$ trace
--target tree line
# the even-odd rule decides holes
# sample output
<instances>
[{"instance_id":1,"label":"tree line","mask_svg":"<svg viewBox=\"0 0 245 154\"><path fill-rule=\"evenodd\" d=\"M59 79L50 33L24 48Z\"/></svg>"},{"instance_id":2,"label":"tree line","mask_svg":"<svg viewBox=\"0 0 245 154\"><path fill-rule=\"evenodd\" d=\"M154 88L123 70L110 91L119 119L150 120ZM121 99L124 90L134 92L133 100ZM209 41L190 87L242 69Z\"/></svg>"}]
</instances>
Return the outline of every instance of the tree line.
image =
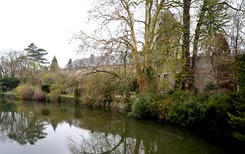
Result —
<instances>
[{"instance_id":1,"label":"tree line","mask_svg":"<svg viewBox=\"0 0 245 154\"><path fill-rule=\"evenodd\" d=\"M157 69L162 64L171 61L181 61L181 68L177 74L179 83L178 88L184 90L194 90L194 73L197 56L203 55L212 57L227 56L233 56L244 52L244 22L245 4L244 0L238 1L214 0L205 0L201 1L197 0L116 0L104 0L98 2L94 8L89 12L89 21L96 23L98 27L93 34L89 34L83 31L75 36L81 41L81 51L89 51L94 50L102 54L109 54L114 53L125 54L131 54L133 62L135 66L137 81L141 92L154 90L157 85L152 86L159 73Z\"/></svg>"},{"instance_id":2,"label":"tree line","mask_svg":"<svg viewBox=\"0 0 245 154\"><path fill-rule=\"evenodd\" d=\"M17 77L20 78L24 78L25 76L37 74L41 72L45 72L49 69L53 70L59 68L58 63L56 57L53 58L50 68L49 67L49 63L46 57L45 57L48 53L45 49L39 48L33 43L32 42L29 46L22 51L12 50L3 51L0 62L0 76L1 78L5 77L9 77L13 78Z\"/></svg>"}]
</instances>

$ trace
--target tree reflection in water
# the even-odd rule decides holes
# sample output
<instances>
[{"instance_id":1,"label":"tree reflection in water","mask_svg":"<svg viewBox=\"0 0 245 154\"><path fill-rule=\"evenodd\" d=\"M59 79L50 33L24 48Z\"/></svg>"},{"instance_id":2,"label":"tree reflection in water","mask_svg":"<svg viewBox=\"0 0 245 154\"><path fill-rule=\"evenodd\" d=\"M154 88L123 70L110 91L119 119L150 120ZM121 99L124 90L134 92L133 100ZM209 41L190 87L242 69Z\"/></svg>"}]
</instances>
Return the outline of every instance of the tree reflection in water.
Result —
<instances>
[{"instance_id":1,"label":"tree reflection in water","mask_svg":"<svg viewBox=\"0 0 245 154\"><path fill-rule=\"evenodd\" d=\"M70 138L69 141L69 145L70 151L74 154L90 154L95 153L99 154L120 153L120 151L126 140L126 138L125 137L121 137L118 135L107 135L103 133L95 132L91 132L88 138L83 136L82 135L81 143L78 143ZM130 145L125 145L127 146L132 145L132 143L128 144ZM127 148L128 151L131 148Z\"/></svg>"},{"instance_id":2,"label":"tree reflection in water","mask_svg":"<svg viewBox=\"0 0 245 154\"><path fill-rule=\"evenodd\" d=\"M88 135L81 135L81 139L79 142L75 141L71 138L68 138L68 146L70 150L73 154L129 154L138 153L136 154L150 153L152 154L157 153L157 146L156 142L153 142L149 144L151 145L146 145L143 140L138 140L134 138L128 137L127 129L126 125L125 128L121 127L120 129L124 131L121 131L120 135L116 135L99 132L95 132L91 131ZM147 148L145 147L149 147L149 149Z\"/></svg>"},{"instance_id":3,"label":"tree reflection in water","mask_svg":"<svg viewBox=\"0 0 245 154\"><path fill-rule=\"evenodd\" d=\"M150 153L152 154L157 153L157 147L156 143L152 143L150 147L150 149L146 150L144 146L143 140L139 141L139 145L136 140L136 139L131 138L127 138L124 136L120 137L119 135L111 135L113 134L107 135L103 133L95 132L89 134L89 137L86 137L82 136L80 143L77 142L69 138L69 144L68 144L70 151L74 154L129 154L138 153L136 154Z\"/></svg>"},{"instance_id":4,"label":"tree reflection in water","mask_svg":"<svg viewBox=\"0 0 245 154\"><path fill-rule=\"evenodd\" d=\"M171 154L198 154L202 153L217 154L223 153L220 149L185 131L180 131L179 129L170 127L163 127L152 122L142 121L128 118L122 114L100 110L93 109L93 110L67 104L46 104L46 105L38 103L19 103L4 102L0 104L0 141L5 141L9 138L16 141L20 144L35 144L35 146L28 146L30 145L21 146L17 145L16 151L19 151L18 147L40 150L42 146L50 147L50 141L54 146L52 145L54 151L58 150L59 152L51 151L47 153L64 153L83 154L146 154L154 154L158 153ZM5 144L14 149L17 143L12 143L2 142L1 146L5 148ZM38 140L47 136L45 135L50 135L52 139L48 137L41 144L37 144ZM4 149L0 149L1 154L4 150ZM44 127L50 127L51 129L47 129ZM51 114L45 114L45 111ZM66 137L70 135L70 139ZM54 129L57 127L57 131ZM8 150L7 146L5 150ZM54 131L52 129L53 125Z\"/></svg>"},{"instance_id":5,"label":"tree reflection in water","mask_svg":"<svg viewBox=\"0 0 245 154\"><path fill-rule=\"evenodd\" d=\"M16 141L21 145L29 143L33 145L34 144L40 139L44 138L47 134L44 132L46 123L45 121L41 119L40 115L32 112L25 113L9 112L0 112L0 129L1 133Z\"/></svg>"}]
</instances>

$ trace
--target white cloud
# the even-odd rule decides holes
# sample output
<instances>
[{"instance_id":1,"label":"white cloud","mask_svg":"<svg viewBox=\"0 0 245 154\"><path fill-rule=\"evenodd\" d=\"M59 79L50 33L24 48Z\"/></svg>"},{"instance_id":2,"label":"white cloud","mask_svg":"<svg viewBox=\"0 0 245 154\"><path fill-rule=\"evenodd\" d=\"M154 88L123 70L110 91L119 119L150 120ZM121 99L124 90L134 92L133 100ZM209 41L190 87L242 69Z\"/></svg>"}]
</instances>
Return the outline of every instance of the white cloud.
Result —
<instances>
[{"instance_id":1,"label":"white cloud","mask_svg":"<svg viewBox=\"0 0 245 154\"><path fill-rule=\"evenodd\" d=\"M49 53L48 57L50 61L55 54L57 58L59 63L63 67L68 62L69 58L75 58L76 56L75 51L74 53L75 45L69 44L73 34L77 32L84 27L87 20L87 11L91 8L92 0L0 0L0 50L11 49L22 50L27 47L31 42L35 43L38 47L46 49Z\"/></svg>"}]
</instances>

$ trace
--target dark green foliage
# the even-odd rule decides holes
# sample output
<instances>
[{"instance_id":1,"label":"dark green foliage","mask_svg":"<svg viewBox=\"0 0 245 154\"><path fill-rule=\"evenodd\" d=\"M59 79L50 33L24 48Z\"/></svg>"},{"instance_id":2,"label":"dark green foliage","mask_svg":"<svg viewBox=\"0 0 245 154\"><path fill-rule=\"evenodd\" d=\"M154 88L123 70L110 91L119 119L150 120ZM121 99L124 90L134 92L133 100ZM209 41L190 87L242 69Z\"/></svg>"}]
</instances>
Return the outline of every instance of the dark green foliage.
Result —
<instances>
[{"instance_id":1,"label":"dark green foliage","mask_svg":"<svg viewBox=\"0 0 245 154\"><path fill-rule=\"evenodd\" d=\"M41 88L42 91L48 93L50 93L50 85L44 84L46 85L42 85Z\"/></svg>"},{"instance_id":2,"label":"dark green foliage","mask_svg":"<svg viewBox=\"0 0 245 154\"><path fill-rule=\"evenodd\" d=\"M183 102L185 100L189 98L190 94L188 92L184 91L176 91L172 93L169 97L171 97L172 98L174 102Z\"/></svg>"},{"instance_id":3,"label":"dark green foliage","mask_svg":"<svg viewBox=\"0 0 245 154\"><path fill-rule=\"evenodd\" d=\"M151 93L146 93L138 95L134 100L131 107L131 111L128 115L138 118L150 118L156 120L164 121L178 125L189 127L196 129L200 131L210 132L214 134L227 136L243 140L245 139L245 107L243 98L240 94L236 93L210 94L208 91L202 94L197 95L193 96L186 92L181 91L177 91L170 94L165 94L160 97L155 97L155 95ZM213 90L213 87L209 88Z\"/></svg>"},{"instance_id":4,"label":"dark green foliage","mask_svg":"<svg viewBox=\"0 0 245 154\"><path fill-rule=\"evenodd\" d=\"M187 73L183 71L179 72L181 73L176 73L175 78L175 89L177 90L181 90L185 88L184 85L185 80L186 82L187 77Z\"/></svg>"},{"instance_id":5,"label":"dark green foliage","mask_svg":"<svg viewBox=\"0 0 245 154\"><path fill-rule=\"evenodd\" d=\"M131 79L131 81L129 85L130 92L131 91L137 91L139 88L139 86L136 78L132 78L134 79Z\"/></svg>"},{"instance_id":6,"label":"dark green foliage","mask_svg":"<svg viewBox=\"0 0 245 154\"><path fill-rule=\"evenodd\" d=\"M210 96L210 97L208 100L208 109L206 119L208 126L208 128L212 130L212 131L216 131L216 133L230 135L228 132L229 131L228 118L227 112L230 112L235 113L234 106L231 96L227 94L215 94L217 95Z\"/></svg>"},{"instance_id":7,"label":"dark green foliage","mask_svg":"<svg viewBox=\"0 0 245 154\"><path fill-rule=\"evenodd\" d=\"M147 81L149 84L148 91L155 92L157 88L155 87L157 87L156 78L157 80L156 76L156 72L153 67L149 66L151 67L147 67L143 69L143 72L145 76Z\"/></svg>"},{"instance_id":8,"label":"dark green foliage","mask_svg":"<svg viewBox=\"0 0 245 154\"><path fill-rule=\"evenodd\" d=\"M179 125L203 129L203 131L210 131L216 134L223 134L227 136L232 136L240 139L244 139L245 134L244 129L245 131L245 106L239 94L215 94L211 95L207 93L196 96L189 96L184 93L179 92L171 95L166 98L166 100L170 100L172 102L165 104L161 110L164 111L165 116L162 115L159 118L165 117L168 122L173 123Z\"/></svg>"},{"instance_id":9,"label":"dark green foliage","mask_svg":"<svg viewBox=\"0 0 245 154\"><path fill-rule=\"evenodd\" d=\"M131 108L132 111L128 114L136 118L140 118L147 117L147 116L149 113L149 106L151 103L153 98L153 94L151 93L143 93L145 94L141 94L137 96L135 97L137 98L135 98Z\"/></svg>"},{"instance_id":10,"label":"dark green foliage","mask_svg":"<svg viewBox=\"0 0 245 154\"><path fill-rule=\"evenodd\" d=\"M0 80L0 84L2 91L4 91L11 90L15 88L19 85L20 81L19 79L15 78L3 78L1 79Z\"/></svg>"},{"instance_id":11,"label":"dark green foliage","mask_svg":"<svg viewBox=\"0 0 245 154\"><path fill-rule=\"evenodd\" d=\"M207 83L204 89L204 92L208 92L212 90L216 90L219 88L212 82L208 82L210 83Z\"/></svg>"},{"instance_id":12,"label":"dark green foliage","mask_svg":"<svg viewBox=\"0 0 245 154\"><path fill-rule=\"evenodd\" d=\"M240 55L236 56L236 65L238 80L239 89L239 93L243 95L243 98L245 98L245 54Z\"/></svg>"},{"instance_id":13,"label":"dark green foliage","mask_svg":"<svg viewBox=\"0 0 245 154\"><path fill-rule=\"evenodd\" d=\"M32 43L25 49L23 50L27 51L27 54L28 58L29 58L34 61L39 63L43 64L47 63L47 59L43 57L48 54L46 51L46 50L39 48L33 43Z\"/></svg>"},{"instance_id":14,"label":"dark green foliage","mask_svg":"<svg viewBox=\"0 0 245 154\"><path fill-rule=\"evenodd\" d=\"M146 109L146 106L144 98L138 97L134 99L134 101L131 108L132 110L130 114L132 116L136 118L142 118L145 113Z\"/></svg>"},{"instance_id":15,"label":"dark green foliage","mask_svg":"<svg viewBox=\"0 0 245 154\"><path fill-rule=\"evenodd\" d=\"M237 115L234 115L228 112L228 123L232 130L233 130L232 133L233 136L238 139L241 140L245 141L245 115L243 110L243 112L239 112L238 110ZM245 109L245 106L242 108Z\"/></svg>"},{"instance_id":16,"label":"dark green foliage","mask_svg":"<svg viewBox=\"0 0 245 154\"><path fill-rule=\"evenodd\" d=\"M208 107L207 103L203 97L189 97L188 99L184 99L183 101L184 96L182 95L180 95L181 101L178 101L169 106L167 118L168 121L172 123L179 124L185 126L189 126L198 124L205 119L207 113Z\"/></svg>"}]
</instances>

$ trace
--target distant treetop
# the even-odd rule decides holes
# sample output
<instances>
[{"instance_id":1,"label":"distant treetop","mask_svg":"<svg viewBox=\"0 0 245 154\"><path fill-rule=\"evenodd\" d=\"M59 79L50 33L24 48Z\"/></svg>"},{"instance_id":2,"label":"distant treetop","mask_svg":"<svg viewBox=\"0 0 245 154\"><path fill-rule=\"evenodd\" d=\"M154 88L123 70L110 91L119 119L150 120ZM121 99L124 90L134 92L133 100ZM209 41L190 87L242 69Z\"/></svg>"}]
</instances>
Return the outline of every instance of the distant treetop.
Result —
<instances>
[{"instance_id":1,"label":"distant treetop","mask_svg":"<svg viewBox=\"0 0 245 154\"><path fill-rule=\"evenodd\" d=\"M28 58L34 61L38 62L42 64L47 64L48 62L46 58L44 56L48 54L49 53L45 52L47 51L41 48L39 48L33 43L31 43L28 47L23 50L27 51L27 54Z\"/></svg>"},{"instance_id":2,"label":"distant treetop","mask_svg":"<svg viewBox=\"0 0 245 154\"><path fill-rule=\"evenodd\" d=\"M50 65L50 71L56 71L60 69L58 63L56 56L54 56Z\"/></svg>"}]
</instances>

